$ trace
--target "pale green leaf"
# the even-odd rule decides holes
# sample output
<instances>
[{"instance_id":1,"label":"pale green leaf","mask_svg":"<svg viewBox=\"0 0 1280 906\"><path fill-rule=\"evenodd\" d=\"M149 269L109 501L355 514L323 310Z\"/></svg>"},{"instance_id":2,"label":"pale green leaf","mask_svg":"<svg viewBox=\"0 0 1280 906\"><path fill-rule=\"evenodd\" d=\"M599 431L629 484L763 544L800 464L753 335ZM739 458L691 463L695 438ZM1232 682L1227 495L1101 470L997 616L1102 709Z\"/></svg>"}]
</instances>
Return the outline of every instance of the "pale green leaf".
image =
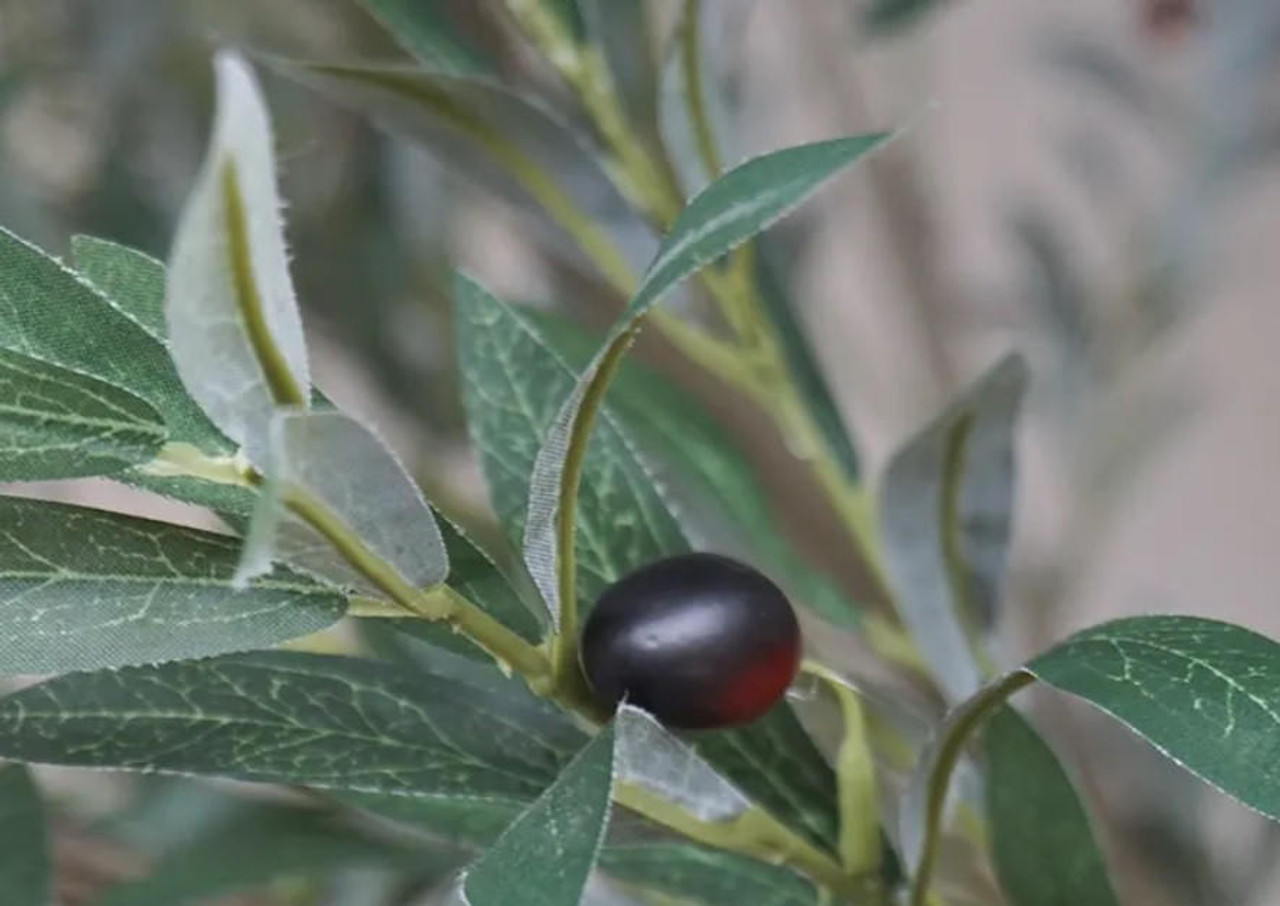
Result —
<instances>
[{"instance_id":1,"label":"pale green leaf","mask_svg":"<svg viewBox=\"0 0 1280 906\"><path fill-rule=\"evenodd\" d=\"M531 906L578 906L605 834L609 814L615 736L611 727L600 732L563 771L556 781L504 832L464 876L463 891L468 906L505 906L517 902Z\"/></svg>"},{"instance_id":2,"label":"pale green leaf","mask_svg":"<svg viewBox=\"0 0 1280 906\"><path fill-rule=\"evenodd\" d=\"M437 677L358 659L290 652L263 652L143 667L69 674L0 698L0 757L30 762L223 777L249 781L302 784L322 789L422 797L478 796L525 802L541 794L581 745L582 734L565 720L553 732L516 722L495 693Z\"/></svg>"},{"instance_id":3,"label":"pale green leaf","mask_svg":"<svg viewBox=\"0 0 1280 906\"><path fill-rule=\"evenodd\" d=\"M263 462L271 414L278 405L306 406L311 390L303 330L288 269L269 117L250 69L237 55L223 52L216 59L218 98L213 134L203 169L180 217L170 258L165 297L165 311L173 357L185 387L213 421L231 440L243 446L252 462Z\"/></svg>"},{"instance_id":4,"label":"pale green leaf","mask_svg":"<svg viewBox=\"0 0 1280 906\"><path fill-rule=\"evenodd\" d=\"M559 504L563 496L564 461L571 445L587 441L578 435L582 400L600 398L594 391L603 388L612 377L611 366L621 357L639 320L680 282L778 220L809 197L822 183L884 143L888 136L881 133L792 147L753 159L726 173L691 200L667 235L624 314L611 331L607 344L579 377L571 393L565 396L534 463L523 547L531 575L556 613L560 594L554 578L559 557L556 527Z\"/></svg>"},{"instance_id":5,"label":"pale green leaf","mask_svg":"<svg viewBox=\"0 0 1280 906\"><path fill-rule=\"evenodd\" d=\"M1119 906L1088 817L1078 793L1051 749L1029 723L1011 708L1004 707L990 717L982 733L986 799L993 856L1001 883L1013 906Z\"/></svg>"},{"instance_id":6,"label":"pale green leaf","mask_svg":"<svg viewBox=\"0 0 1280 906\"><path fill-rule=\"evenodd\" d=\"M1280 820L1280 645L1264 636L1231 624L1196 617L1152 616L1126 618L1086 629L1028 663L1026 669L1046 683L1080 697L1129 726L1175 762L1246 805L1275 820Z\"/></svg>"},{"instance_id":7,"label":"pale green leaf","mask_svg":"<svg viewBox=\"0 0 1280 906\"><path fill-rule=\"evenodd\" d=\"M272 420L266 480L279 486L279 493L287 495L297 490L318 502L413 587L428 587L441 583L450 570L447 554L433 515L416 483L382 441L361 423L336 410L278 412ZM325 538L292 514L270 511L279 505L278 495L267 490L248 532L245 560L258 565L241 573L251 575L278 558L320 576L360 589L363 583ZM278 531L261 523L280 523Z\"/></svg>"},{"instance_id":8,"label":"pale green leaf","mask_svg":"<svg viewBox=\"0 0 1280 906\"><path fill-rule=\"evenodd\" d=\"M450 20L445 3L438 0L360 0L361 4L382 23L401 46L423 63L433 68L462 75L486 72L492 69L491 65L471 43L467 41Z\"/></svg>"},{"instance_id":9,"label":"pale green leaf","mask_svg":"<svg viewBox=\"0 0 1280 906\"><path fill-rule=\"evenodd\" d=\"M166 429L161 415L142 399L103 381L5 349L0 349L0 481L21 481L110 474L150 460L166 439Z\"/></svg>"},{"instance_id":10,"label":"pale green leaf","mask_svg":"<svg viewBox=\"0 0 1280 906\"><path fill-rule=\"evenodd\" d=\"M410 871L423 880L441 879L460 865L460 854L448 849L410 847L402 843L371 839L320 811L270 806L245 807L160 859L143 878L114 886L93 906L179 906L261 889L278 880L321 877L352 866L385 866Z\"/></svg>"},{"instance_id":11,"label":"pale green leaf","mask_svg":"<svg viewBox=\"0 0 1280 906\"><path fill-rule=\"evenodd\" d=\"M0 767L0 901L25 906L45 906L52 901L52 870L44 807L38 790L25 766L13 764Z\"/></svg>"},{"instance_id":12,"label":"pale green leaf","mask_svg":"<svg viewBox=\"0 0 1280 906\"><path fill-rule=\"evenodd\" d=\"M235 538L108 512L22 498L0 497L0 637L0 674L38 674L167 660L269 646L323 629L341 617L345 604L343 597L305 577L279 568L241 592L231 589L231 578L239 556L239 542Z\"/></svg>"},{"instance_id":13,"label":"pale green leaf","mask_svg":"<svg viewBox=\"0 0 1280 906\"><path fill-rule=\"evenodd\" d=\"M890 460L881 483L879 510L885 565L899 610L950 701L963 701L981 686L983 678L969 639L994 611L1011 527L1014 476L1013 431L1028 374L1023 359L1013 354L1000 360L959 399L898 450Z\"/></svg>"}]
</instances>

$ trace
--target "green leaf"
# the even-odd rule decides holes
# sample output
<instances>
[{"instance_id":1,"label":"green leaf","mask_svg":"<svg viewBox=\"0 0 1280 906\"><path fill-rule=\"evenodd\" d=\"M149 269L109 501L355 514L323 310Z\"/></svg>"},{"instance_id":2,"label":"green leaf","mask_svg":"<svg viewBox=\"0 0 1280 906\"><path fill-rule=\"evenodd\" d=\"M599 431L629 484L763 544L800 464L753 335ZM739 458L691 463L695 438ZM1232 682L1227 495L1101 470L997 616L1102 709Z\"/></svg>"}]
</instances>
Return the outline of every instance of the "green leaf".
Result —
<instances>
[{"instance_id":1,"label":"green leaf","mask_svg":"<svg viewBox=\"0 0 1280 906\"><path fill-rule=\"evenodd\" d=\"M538 450L564 396L571 391L576 372L556 354L525 314L503 304L473 281L459 277L456 293L458 351L469 430L480 455L493 503L511 538L518 543L523 534L530 476ZM629 572L665 555L687 550L687 544L657 484L607 409L587 455L578 524L578 580L583 602L592 602L606 586Z\"/></svg>"},{"instance_id":2,"label":"green leaf","mask_svg":"<svg viewBox=\"0 0 1280 906\"><path fill-rule=\"evenodd\" d=\"M627 349L640 319L677 284L787 214L828 179L888 139L883 133L796 146L752 159L725 174L697 195L677 218L625 312L610 333L608 343L579 378L563 401L536 459L530 484L529 505L523 548L530 572L554 612L560 610L555 568L560 558L556 528L561 501L579 488L563 488L564 464L570 449L588 441L580 429L591 424L591 407L599 406L615 366ZM584 400L591 400L585 420L581 408Z\"/></svg>"},{"instance_id":3,"label":"green leaf","mask_svg":"<svg viewBox=\"0 0 1280 906\"><path fill-rule=\"evenodd\" d=\"M835 623L855 630L862 624L861 610L826 576L809 566L784 534L777 530L778 516L752 466L710 410L700 404L692 394L651 369L629 358L622 363L611 385L607 406L627 435L635 440L647 461L660 466L660 475L671 480L670 496L690 505L681 510L710 505L720 514L713 527L725 526L730 536L724 540L738 548L724 553L747 554L787 590L790 597ZM534 311L522 311L556 353L576 369L585 368L601 341L565 319Z\"/></svg>"},{"instance_id":4,"label":"green leaf","mask_svg":"<svg viewBox=\"0 0 1280 906\"><path fill-rule=\"evenodd\" d=\"M34 906L44 906L52 901L52 871L44 808L39 792L26 767L14 764L0 767L0 897L4 902Z\"/></svg>"},{"instance_id":5,"label":"green leaf","mask_svg":"<svg viewBox=\"0 0 1280 906\"><path fill-rule=\"evenodd\" d=\"M661 841L607 843L600 855L599 867L611 877L642 890L655 890L668 895L681 904L707 906L819 906L818 893L810 883L788 870L732 853L686 842Z\"/></svg>"},{"instance_id":6,"label":"green leaf","mask_svg":"<svg viewBox=\"0 0 1280 906\"><path fill-rule=\"evenodd\" d=\"M475 283L460 277L457 295L459 351L470 428L499 514L513 537L520 537L529 476L541 438L564 396L573 386L575 371L557 357L525 314L502 304ZM688 550L688 543L662 494L606 406L588 449L577 524L578 552L578 585L583 603L590 603L609 582L655 559ZM754 801L824 845L833 846L836 838L835 776L786 704L749 726L699 736L693 741L700 753Z\"/></svg>"},{"instance_id":7,"label":"green leaf","mask_svg":"<svg viewBox=\"0 0 1280 906\"><path fill-rule=\"evenodd\" d=\"M223 433L242 446L253 463L265 463L270 419L278 405L306 407L310 393L310 379L301 322L288 269L268 114L250 69L237 55L225 51L215 59L218 95L214 129L205 163L179 220L170 259L165 299L165 309L173 358L186 389Z\"/></svg>"},{"instance_id":8,"label":"green leaf","mask_svg":"<svg viewBox=\"0 0 1280 906\"><path fill-rule=\"evenodd\" d=\"M139 359L147 370L147 391L143 396L162 414L169 430L169 442L189 445L209 457L224 457L235 453L235 445L213 424L187 392L169 355L164 310L165 269L162 263L138 251L105 240L77 235L72 242L74 260L81 277L89 282L111 309L107 316L116 317L115 311L125 314L151 338ZM252 512L255 494L248 488L165 474L144 466L113 477L154 492L222 512L246 515Z\"/></svg>"},{"instance_id":9,"label":"green leaf","mask_svg":"<svg viewBox=\"0 0 1280 906\"><path fill-rule=\"evenodd\" d=\"M141 399L110 384L9 350L0 349L0 481L20 481L110 474L152 459L166 438L165 424L159 413Z\"/></svg>"},{"instance_id":10,"label":"green leaf","mask_svg":"<svg viewBox=\"0 0 1280 906\"><path fill-rule=\"evenodd\" d=\"M903 31L919 22L942 5L941 0L874 0L863 13L862 18L864 28L872 34L887 35Z\"/></svg>"},{"instance_id":11,"label":"green leaf","mask_svg":"<svg viewBox=\"0 0 1280 906\"><path fill-rule=\"evenodd\" d=\"M0 757L31 762L224 777L242 780L298 784L354 792L430 797L470 796L524 802L542 793L581 744L583 735L566 721L546 731L541 710L537 732L510 718L511 706L491 691L370 661L292 652L264 652L151 666L66 675L0 699Z\"/></svg>"},{"instance_id":12,"label":"green leaf","mask_svg":"<svg viewBox=\"0 0 1280 906\"><path fill-rule=\"evenodd\" d=\"M434 0L360 0L361 4L382 23L401 46L427 66L444 71L461 75L475 74L492 71L492 64L453 26L444 8L445 4Z\"/></svg>"},{"instance_id":13,"label":"green leaf","mask_svg":"<svg viewBox=\"0 0 1280 906\"><path fill-rule=\"evenodd\" d=\"M1003 888L1014 906L1072 906L1086 902L1092 906L1119 906L1082 801L1053 752L1031 725L1010 707L1002 707L987 721L982 738L986 781L985 787L993 856Z\"/></svg>"},{"instance_id":14,"label":"green leaf","mask_svg":"<svg viewBox=\"0 0 1280 906\"><path fill-rule=\"evenodd\" d=\"M277 412L271 423L267 480L280 486L281 493L301 492L317 502L395 570L407 584L423 588L443 583L450 566L437 524L418 487L394 455L372 431L338 410ZM280 506L279 496L265 491L247 537L240 576L255 575L277 559L358 590L364 583L328 541L294 515L268 510Z\"/></svg>"},{"instance_id":15,"label":"green leaf","mask_svg":"<svg viewBox=\"0 0 1280 906\"><path fill-rule=\"evenodd\" d=\"M318 63L269 57L265 62L285 76L312 88L371 120L384 131L416 141L455 172L521 205L533 201L539 211L571 203L591 214L593 220L626 231L626 236L647 257L653 247L651 236L620 195L597 158L574 131L540 101L489 78L428 69Z\"/></svg>"},{"instance_id":16,"label":"green leaf","mask_svg":"<svg viewBox=\"0 0 1280 906\"><path fill-rule=\"evenodd\" d=\"M758 250L755 269L766 316L772 324L780 340L787 367L816 421L828 448L833 452L849 483L854 486L859 482L861 471L850 433L814 351L794 308L794 300L788 297L783 274L776 258L770 256L768 244L764 244Z\"/></svg>"},{"instance_id":17,"label":"green leaf","mask_svg":"<svg viewBox=\"0 0 1280 906\"><path fill-rule=\"evenodd\" d=\"M578 906L605 834L609 813L614 745L613 728L601 731L571 762L552 786L536 800L464 875L463 894L468 906L504 906L517 902L531 906Z\"/></svg>"},{"instance_id":18,"label":"green leaf","mask_svg":"<svg viewBox=\"0 0 1280 906\"><path fill-rule=\"evenodd\" d=\"M412 848L384 840L374 841L318 811L273 806L243 808L173 852L167 853L144 878L113 886L94 906L168 906L199 902L260 889L277 880L328 875L334 871L355 866L385 866L410 870L423 879L442 879L459 865L459 855L447 849Z\"/></svg>"},{"instance_id":19,"label":"green leaf","mask_svg":"<svg viewBox=\"0 0 1280 906\"><path fill-rule=\"evenodd\" d=\"M963 701L982 685L982 674L971 649L970 637L994 612L1011 526L1014 479L1013 429L1027 380L1026 365L1018 355L1002 358L960 398L894 454L882 479L879 508L885 565L901 613L950 701Z\"/></svg>"},{"instance_id":20,"label":"green leaf","mask_svg":"<svg viewBox=\"0 0 1280 906\"><path fill-rule=\"evenodd\" d=\"M1118 719L1152 743L1165 756L1246 805L1277 821L1280 817L1280 644L1241 627L1202 618L1171 616L1130 617L1086 629L1028 663L1026 669L1046 683L1081 698Z\"/></svg>"},{"instance_id":21,"label":"green leaf","mask_svg":"<svg viewBox=\"0 0 1280 906\"><path fill-rule=\"evenodd\" d=\"M239 557L239 542L234 538L113 513L22 498L0 497L0 634L6 641L0 648L0 674L38 674L168 660L269 646L323 629L340 618L346 605L343 597L305 577L280 568L242 591L233 591L230 581Z\"/></svg>"}]
</instances>

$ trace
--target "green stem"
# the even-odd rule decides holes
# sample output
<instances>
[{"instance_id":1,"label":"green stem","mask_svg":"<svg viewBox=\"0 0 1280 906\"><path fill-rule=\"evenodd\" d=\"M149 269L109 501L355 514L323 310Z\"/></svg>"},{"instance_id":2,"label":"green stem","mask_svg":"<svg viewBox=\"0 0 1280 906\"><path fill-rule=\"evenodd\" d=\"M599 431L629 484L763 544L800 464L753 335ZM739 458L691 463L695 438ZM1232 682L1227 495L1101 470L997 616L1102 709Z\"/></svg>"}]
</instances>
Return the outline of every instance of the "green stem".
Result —
<instances>
[{"instance_id":1,"label":"green stem","mask_svg":"<svg viewBox=\"0 0 1280 906\"><path fill-rule=\"evenodd\" d=\"M701 0L687 0L680 35L681 66L684 78L684 98L687 112L699 154L710 179L714 180L722 174L723 167L706 103L701 56Z\"/></svg>"},{"instance_id":2,"label":"green stem","mask_svg":"<svg viewBox=\"0 0 1280 906\"><path fill-rule=\"evenodd\" d=\"M834 695L841 708L843 732L836 763L840 825L839 851L843 865L851 874L874 874L880 870L883 853L881 838L877 778L862 703L857 691L838 674L821 664L810 660L804 660L801 671L822 680Z\"/></svg>"},{"instance_id":3,"label":"green stem","mask_svg":"<svg viewBox=\"0 0 1280 906\"><path fill-rule=\"evenodd\" d=\"M941 837L946 799L951 777L970 736L994 710L1002 705L1015 693L1035 681L1033 674L1018 670L987 686L954 712L947 720L926 780L925 828L919 861L912 879L910 906L928 906L929 891Z\"/></svg>"}]
</instances>

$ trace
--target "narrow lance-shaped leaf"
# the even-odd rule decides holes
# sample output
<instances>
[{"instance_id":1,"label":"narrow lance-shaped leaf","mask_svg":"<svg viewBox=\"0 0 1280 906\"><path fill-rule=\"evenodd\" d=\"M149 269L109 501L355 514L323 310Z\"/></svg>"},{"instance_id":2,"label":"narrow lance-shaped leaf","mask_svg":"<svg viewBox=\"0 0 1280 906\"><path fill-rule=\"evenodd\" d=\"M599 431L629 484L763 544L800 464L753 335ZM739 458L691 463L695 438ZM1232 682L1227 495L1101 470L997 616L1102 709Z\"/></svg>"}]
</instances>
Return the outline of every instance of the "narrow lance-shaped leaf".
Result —
<instances>
[{"instance_id":1,"label":"narrow lance-shaped leaf","mask_svg":"<svg viewBox=\"0 0 1280 906\"><path fill-rule=\"evenodd\" d=\"M571 762L551 787L537 799L463 876L463 897L468 906L504 906L517 902L531 906L578 906L603 841L607 825L613 776L614 732L611 727L600 732Z\"/></svg>"},{"instance_id":2,"label":"narrow lance-shaped leaf","mask_svg":"<svg viewBox=\"0 0 1280 906\"><path fill-rule=\"evenodd\" d=\"M0 674L42 674L168 660L269 646L324 629L341 617L346 604L342 595L299 574L278 568L240 592L232 589L231 580L239 555L239 542L230 537L113 513L22 498L0 497L0 634L6 641L0 648Z\"/></svg>"},{"instance_id":3,"label":"narrow lance-shaped leaf","mask_svg":"<svg viewBox=\"0 0 1280 906\"><path fill-rule=\"evenodd\" d=\"M14 764L0 767L0 899L7 903L43 906L52 902L52 871L44 807L40 794L27 769L21 765Z\"/></svg>"},{"instance_id":4,"label":"narrow lance-shaped leaf","mask_svg":"<svg viewBox=\"0 0 1280 906\"><path fill-rule=\"evenodd\" d=\"M556 528L558 509L577 488L563 488L565 457L573 446L588 441L579 426L588 428L604 391L641 318L677 284L788 213L828 179L887 140L883 133L786 148L751 160L724 175L696 196L677 219L622 317L612 330L606 345L580 377L559 411L536 460L530 488L529 512L525 527L524 552L530 571L553 612L560 610L560 594L555 577L559 557ZM584 411L583 400L592 401Z\"/></svg>"},{"instance_id":5,"label":"narrow lance-shaped leaf","mask_svg":"<svg viewBox=\"0 0 1280 906\"><path fill-rule=\"evenodd\" d=\"M444 3L427 0L360 0L361 4L382 23L401 46L423 63L441 70L461 74L472 74L490 71L493 67L459 32L449 19Z\"/></svg>"},{"instance_id":6,"label":"narrow lance-shaped leaf","mask_svg":"<svg viewBox=\"0 0 1280 906\"><path fill-rule=\"evenodd\" d=\"M213 135L203 169L182 213L170 258L165 305L168 333L177 369L189 393L227 436L243 446L254 463L264 462L270 417L277 406L307 406L310 381L302 327L289 272L281 219L270 120L251 71L237 55L222 52L215 61L218 95Z\"/></svg>"},{"instance_id":7,"label":"narrow lance-shaped leaf","mask_svg":"<svg viewBox=\"0 0 1280 906\"><path fill-rule=\"evenodd\" d=\"M166 429L160 414L142 399L103 381L0 348L0 481L21 481L111 474L152 459L166 438Z\"/></svg>"},{"instance_id":8,"label":"narrow lance-shaped leaf","mask_svg":"<svg viewBox=\"0 0 1280 906\"><path fill-rule=\"evenodd\" d=\"M1089 817L1074 786L1051 749L1028 722L1012 708L999 709L987 722L982 735L987 812L990 823L993 857L1003 888L1014 906L1073 906L1078 903L1119 906L1091 827Z\"/></svg>"},{"instance_id":9,"label":"narrow lance-shaped leaf","mask_svg":"<svg viewBox=\"0 0 1280 906\"><path fill-rule=\"evenodd\" d=\"M328 541L294 515L274 512L284 497L301 493L320 504L413 587L428 587L443 582L449 571L448 558L438 526L419 489L392 453L370 430L340 411L278 412L272 421L267 481L273 486L265 491L249 531L241 577L255 575L277 557L324 577L360 588L364 583Z\"/></svg>"},{"instance_id":10,"label":"narrow lance-shaped leaf","mask_svg":"<svg viewBox=\"0 0 1280 906\"><path fill-rule=\"evenodd\" d=\"M610 842L601 852L599 866L606 875L642 892L657 891L674 898L674 902L711 906L743 906L748 903L772 906L820 906L824 901L810 882L785 867L772 865L734 853L681 841L659 839Z\"/></svg>"},{"instance_id":11,"label":"narrow lance-shaped leaf","mask_svg":"<svg viewBox=\"0 0 1280 906\"><path fill-rule=\"evenodd\" d=\"M919 857L929 849L919 844L937 831L934 807L940 800L954 760L966 738L1014 692L1035 678L1082 699L1123 722L1170 759L1247 806L1280 821L1280 644L1242 627L1204 618L1172 616L1127 617L1083 630L987 687L953 710L915 771L903 804L904 848L917 875L915 902L923 902L922 874L927 882L929 863Z\"/></svg>"},{"instance_id":12,"label":"narrow lance-shaped leaf","mask_svg":"<svg viewBox=\"0 0 1280 906\"><path fill-rule=\"evenodd\" d=\"M541 793L582 743L582 734L566 721L548 723L541 709L538 723L527 723L493 692L419 672L352 658L289 652L262 652L152 666L69 674L0 698L0 756L18 761L222 777L367 793L429 797L475 796L526 802Z\"/></svg>"},{"instance_id":13,"label":"narrow lance-shaped leaf","mask_svg":"<svg viewBox=\"0 0 1280 906\"><path fill-rule=\"evenodd\" d=\"M992 611L1010 533L1014 475L1013 428L1028 375L1022 358L1012 354L996 364L964 395L894 454L887 466L881 488L879 509L886 570L902 615L950 701L962 701L978 689L983 679L969 637Z\"/></svg>"}]
</instances>

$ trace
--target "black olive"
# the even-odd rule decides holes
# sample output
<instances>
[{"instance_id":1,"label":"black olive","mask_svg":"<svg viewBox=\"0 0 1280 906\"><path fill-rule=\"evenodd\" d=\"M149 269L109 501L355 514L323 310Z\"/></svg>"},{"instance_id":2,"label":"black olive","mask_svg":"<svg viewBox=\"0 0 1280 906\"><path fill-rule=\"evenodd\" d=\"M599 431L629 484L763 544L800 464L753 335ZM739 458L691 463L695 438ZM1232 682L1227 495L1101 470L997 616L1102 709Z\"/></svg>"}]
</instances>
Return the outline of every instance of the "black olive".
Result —
<instances>
[{"instance_id":1,"label":"black olive","mask_svg":"<svg viewBox=\"0 0 1280 906\"><path fill-rule=\"evenodd\" d=\"M715 728L750 722L765 713L780 699L794 677L800 660L800 632L796 617L784 593L759 571L721 555L698 553L669 557L641 568L606 588L586 620L580 648L583 671L596 697L612 706L625 699L671 727L687 729Z\"/></svg>"}]
</instances>

